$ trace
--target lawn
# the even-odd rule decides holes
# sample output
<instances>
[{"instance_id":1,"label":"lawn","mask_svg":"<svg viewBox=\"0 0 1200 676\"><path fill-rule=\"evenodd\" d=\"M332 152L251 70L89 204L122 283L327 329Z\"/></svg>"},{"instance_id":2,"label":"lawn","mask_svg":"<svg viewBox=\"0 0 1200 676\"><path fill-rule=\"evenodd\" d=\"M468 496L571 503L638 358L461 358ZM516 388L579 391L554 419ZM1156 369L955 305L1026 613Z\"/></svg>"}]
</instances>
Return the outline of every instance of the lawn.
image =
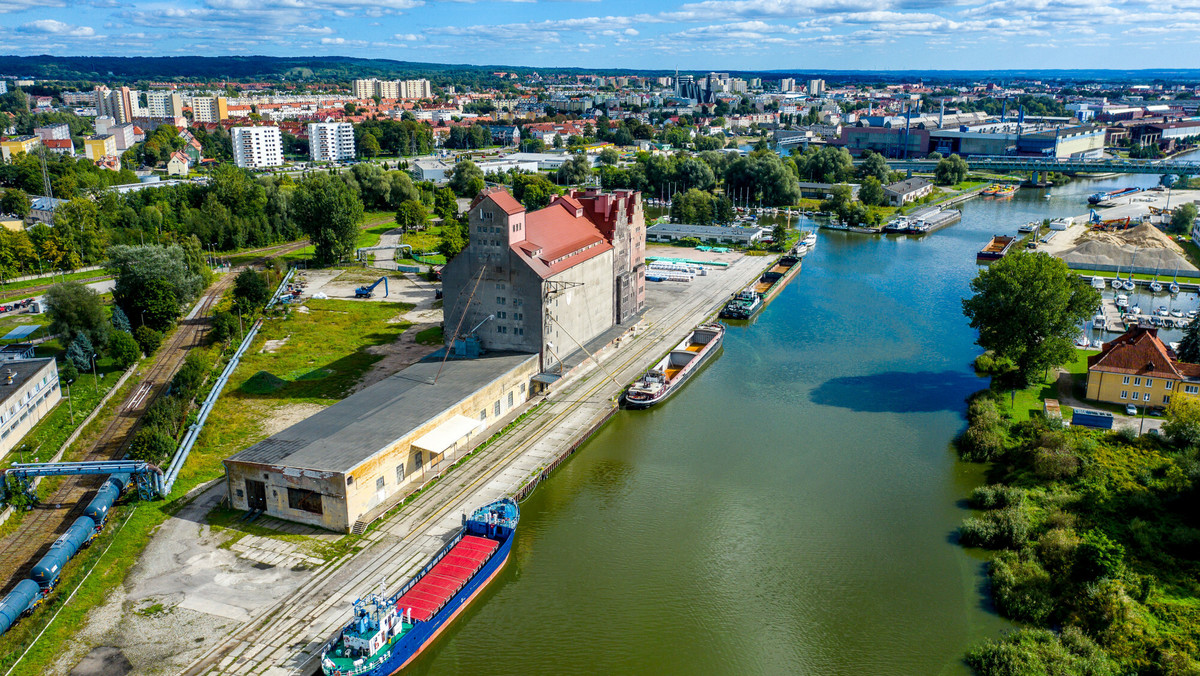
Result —
<instances>
[{"instance_id":1,"label":"lawn","mask_svg":"<svg viewBox=\"0 0 1200 676\"><path fill-rule=\"evenodd\" d=\"M108 278L112 276L102 269L81 272L74 272L47 277L11 282L0 284L0 300L6 300L12 298L21 298L28 297L19 293L21 289L67 281L74 281L95 278Z\"/></svg>"},{"instance_id":2,"label":"lawn","mask_svg":"<svg viewBox=\"0 0 1200 676\"><path fill-rule=\"evenodd\" d=\"M1176 276L1173 271L1169 273L1156 275L1139 273L1132 276L1137 280L1154 280L1156 279L1166 285ZM1111 279L1118 274L1112 271L1100 271L1072 268L1072 271L1082 276L1097 276L1097 275ZM1200 273L1181 273L1177 276L1179 280L1194 283L1200 283ZM1124 272L1119 275L1123 279L1127 279L1129 276L1128 272Z\"/></svg>"},{"instance_id":3,"label":"lawn","mask_svg":"<svg viewBox=\"0 0 1200 676\"><path fill-rule=\"evenodd\" d=\"M1029 419L1032 415L1040 415L1043 409L1043 401L1048 398L1059 399L1057 384L1058 371L1051 371L1046 378L1038 379L1023 390L1008 391L999 403L1002 412L1009 414L1014 422L1018 422ZM1087 376L1087 358L1099 352L1092 350L1075 350L1075 359L1062 367L1072 375L1075 397L1082 398L1079 391ZM1062 405L1062 412L1064 419L1070 419L1072 408ZM1104 404L1097 404L1095 408L1105 408Z\"/></svg>"}]
</instances>

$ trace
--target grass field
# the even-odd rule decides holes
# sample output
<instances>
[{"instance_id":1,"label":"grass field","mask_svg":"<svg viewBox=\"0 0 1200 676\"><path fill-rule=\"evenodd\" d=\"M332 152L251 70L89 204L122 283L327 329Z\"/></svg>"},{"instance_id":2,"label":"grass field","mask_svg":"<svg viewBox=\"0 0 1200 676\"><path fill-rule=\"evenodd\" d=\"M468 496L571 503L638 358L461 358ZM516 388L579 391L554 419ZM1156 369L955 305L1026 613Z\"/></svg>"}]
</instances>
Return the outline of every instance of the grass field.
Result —
<instances>
[{"instance_id":1,"label":"grass field","mask_svg":"<svg viewBox=\"0 0 1200 676\"><path fill-rule=\"evenodd\" d=\"M1051 371L1049 375L1032 383L1026 389L1006 393L999 405L1001 410L1010 414L1013 421L1018 422L1027 420L1033 415L1040 415L1043 409L1043 400L1047 398L1057 399L1059 395L1057 387L1057 372ZM1075 358L1063 368L1071 374L1074 382L1073 386L1077 391L1081 384L1086 382L1088 357L1099 352L1092 350L1075 350ZM1072 409L1064 405L1062 411L1064 419L1069 420ZM1105 408L1104 404L1097 404L1094 408ZM1074 396L1080 396L1078 390Z\"/></svg>"},{"instance_id":2,"label":"grass field","mask_svg":"<svg viewBox=\"0 0 1200 676\"><path fill-rule=\"evenodd\" d=\"M47 277L0 284L0 300L7 300L13 298L21 298L28 297L20 294L20 290L31 287L57 283L64 281L74 281L98 277L103 278L112 277L104 270L92 270L83 272L73 272Z\"/></svg>"}]
</instances>

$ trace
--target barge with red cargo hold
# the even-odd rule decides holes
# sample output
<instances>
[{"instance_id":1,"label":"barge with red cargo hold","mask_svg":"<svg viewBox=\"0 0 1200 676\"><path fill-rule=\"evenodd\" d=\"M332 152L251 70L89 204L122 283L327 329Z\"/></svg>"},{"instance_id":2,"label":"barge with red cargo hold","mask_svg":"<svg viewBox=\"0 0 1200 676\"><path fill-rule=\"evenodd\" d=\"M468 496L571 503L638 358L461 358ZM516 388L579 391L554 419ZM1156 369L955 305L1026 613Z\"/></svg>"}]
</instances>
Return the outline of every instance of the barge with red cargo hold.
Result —
<instances>
[{"instance_id":1,"label":"barge with red cargo hold","mask_svg":"<svg viewBox=\"0 0 1200 676\"><path fill-rule=\"evenodd\" d=\"M354 602L354 618L322 651L321 664L323 676L391 676L410 664L500 571L508 559L519 518L519 508L513 500L505 498L478 509L469 518L465 517L463 526L420 572L389 597L373 594Z\"/></svg>"}]
</instances>

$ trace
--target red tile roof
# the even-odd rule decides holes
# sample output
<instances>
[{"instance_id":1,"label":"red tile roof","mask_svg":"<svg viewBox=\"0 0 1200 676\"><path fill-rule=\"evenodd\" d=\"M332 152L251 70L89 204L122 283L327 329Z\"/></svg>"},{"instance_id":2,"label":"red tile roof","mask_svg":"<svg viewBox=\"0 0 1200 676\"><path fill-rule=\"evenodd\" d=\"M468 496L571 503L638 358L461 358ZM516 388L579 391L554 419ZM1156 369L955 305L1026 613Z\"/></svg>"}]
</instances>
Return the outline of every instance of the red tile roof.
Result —
<instances>
[{"instance_id":1,"label":"red tile roof","mask_svg":"<svg viewBox=\"0 0 1200 676\"><path fill-rule=\"evenodd\" d=\"M552 205L526 215L524 232L526 240L512 244L512 250L522 257L541 277L546 278L582 263L612 249L611 245L590 220L582 216L576 216L576 212L560 201Z\"/></svg>"},{"instance_id":2,"label":"red tile roof","mask_svg":"<svg viewBox=\"0 0 1200 676\"><path fill-rule=\"evenodd\" d=\"M1119 337L1105 344L1100 353L1088 358L1088 370L1133 375L1181 379L1185 377L1195 377L1191 374L1200 372L1200 365L1183 364L1176 361L1174 352L1158 339L1156 328L1135 326Z\"/></svg>"},{"instance_id":3,"label":"red tile roof","mask_svg":"<svg viewBox=\"0 0 1200 676\"><path fill-rule=\"evenodd\" d=\"M492 187L480 193L472 203L471 208L478 204L482 199L491 198L494 203L508 214L510 215L522 212L526 209L502 187Z\"/></svg>"}]
</instances>

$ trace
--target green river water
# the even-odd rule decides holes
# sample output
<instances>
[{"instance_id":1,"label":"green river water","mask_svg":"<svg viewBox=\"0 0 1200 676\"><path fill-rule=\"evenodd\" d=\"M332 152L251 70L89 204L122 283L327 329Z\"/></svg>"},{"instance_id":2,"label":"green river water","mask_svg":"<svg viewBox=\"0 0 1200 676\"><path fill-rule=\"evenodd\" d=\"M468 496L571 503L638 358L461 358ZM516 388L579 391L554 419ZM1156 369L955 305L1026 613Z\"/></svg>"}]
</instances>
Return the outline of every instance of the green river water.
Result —
<instances>
[{"instance_id":1,"label":"green river water","mask_svg":"<svg viewBox=\"0 0 1200 676\"><path fill-rule=\"evenodd\" d=\"M964 397L986 385L969 367L978 350L959 304L977 270L973 255L994 232L1011 234L1026 220L1086 214L1086 194L1116 185L1154 185L1154 176L1074 183L1054 190L1049 201L1042 190L1021 190L1013 200L975 199L963 205L963 221L923 238L822 231L801 272L752 324L730 327L721 355L666 404L648 411L622 411L523 504L520 530L507 568L412 668L425 674L965 674L962 655L972 643L1002 634L1011 625L991 610L986 594L985 557L954 544L954 530L968 513L962 501L983 479L982 467L958 462L949 441L964 427Z\"/></svg>"}]
</instances>

